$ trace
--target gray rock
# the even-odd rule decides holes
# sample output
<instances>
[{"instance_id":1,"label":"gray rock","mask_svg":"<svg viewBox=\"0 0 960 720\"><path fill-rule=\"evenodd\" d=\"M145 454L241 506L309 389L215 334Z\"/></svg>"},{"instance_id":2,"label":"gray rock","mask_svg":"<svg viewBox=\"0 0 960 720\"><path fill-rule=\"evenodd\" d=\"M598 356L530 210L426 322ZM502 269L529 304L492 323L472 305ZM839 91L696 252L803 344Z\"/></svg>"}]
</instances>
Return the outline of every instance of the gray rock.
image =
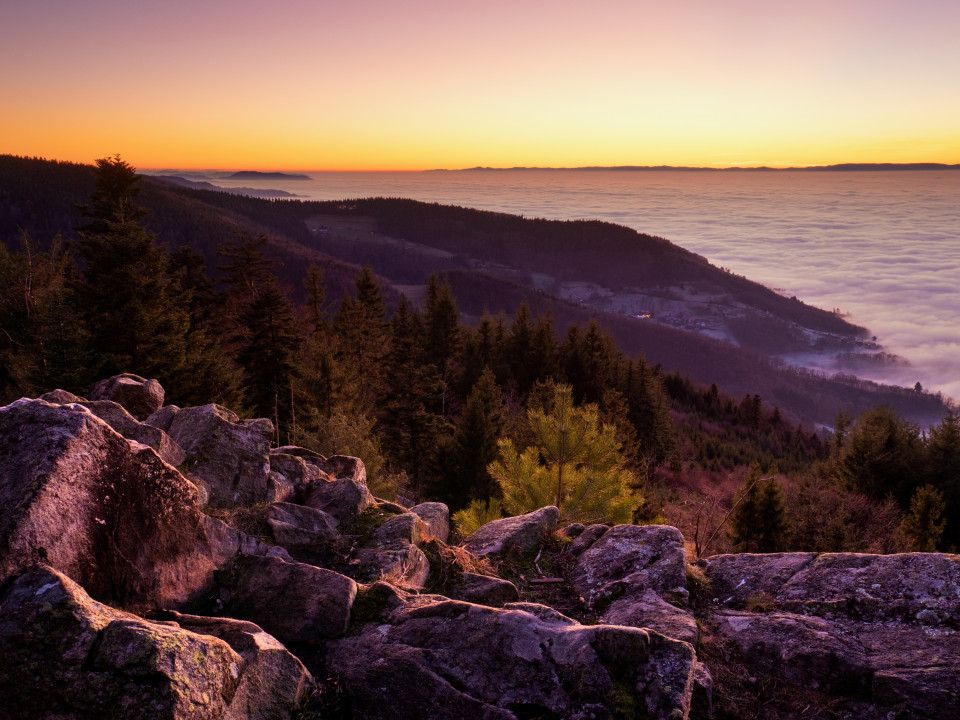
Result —
<instances>
[{"instance_id":1,"label":"gray rock","mask_svg":"<svg viewBox=\"0 0 960 720\"><path fill-rule=\"evenodd\" d=\"M351 609L357 593L357 585L353 580L335 572L296 562L287 562L275 557L257 557L242 555L234 562L231 599L223 611L226 615L253 622L285 644L308 644L343 635L348 628Z\"/></svg>"},{"instance_id":2,"label":"gray rock","mask_svg":"<svg viewBox=\"0 0 960 720\"><path fill-rule=\"evenodd\" d=\"M315 465L298 456L271 450L269 456L270 469L284 477L295 490L299 490L312 482L326 478L325 474Z\"/></svg>"},{"instance_id":3,"label":"gray rock","mask_svg":"<svg viewBox=\"0 0 960 720\"><path fill-rule=\"evenodd\" d=\"M626 594L614 600L600 616L599 621L606 624L653 629L669 637L696 645L699 635L699 630L693 614L668 603L651 588L636 589L628 588Z\"/></svg>"},{"instance_id":4,"label":"gray rock","mask_svg":"<svg viewBox=\"0 0 960 720\"><path fill-rule=\"evenodd\" d=\"M609 530L609 526L601 524L595 524L589 526L572 541L568 549L571 554L575 556L579 556L584 552Z\"/></svg>"},{"instance_id":5,"label":"gray rock","mask_svg":"<svg viewBox=\"0 0 960 720\"><path fill-rule=\"evenodd\" d=\"M83 402L86 398L82 398L62 389L57 389L42 395L38 398L52 404L59 404L57 405Z\"/></svg>"},{"instance_id":6,"label":"gray rock","mask_svg":"<svg viewBox=\"0 0 960 720\"><path fill-rule=\"evenodd\" d=\"M145 423L167 432L172 424L174 419L180 408L175 405L167 405L156 411L144 420Z\"/></svg>"},{"instance_id":7,"label":"gray rock","mask_svg":"<svg viewBox=\"0 0 960 720\"><path fill-rule=\"evenodd\" d=\"M346 458L354 463L341 462L343 456L335 456L336 463L331 463L329 467L349 465L349 471L343 477L329 472L330 479L319 478L303 489L302 505L324 511L337 519L338 524L345 525L350 523L367 507L374 504L374 499L365 483L365 469L362 462L356 458Z\"/></svg>"},{"instance_id":8,"label":"gray rock","mask_svg":"<svg viewBox=\"0 0 960 720\"><path fill-rule=\"evenodd\" d=\"M203 617L172 612L164 614L178 626L195 634L215 637L227 643L243 660L240 683L230 703L230 710L227 717L239 720L288 720L292 712L306 697L313 685L313 679L302 663L274 638L253 623L229 618Z\"/></svg>"},{"instance_id":9,"label":"gray rock","mask_svg":"<svg viewBox=\"0 0 960 720\"><path fill-rule=\"evenodd\" d=\"M325 462L317 463L317 467L332 478L347 478L360 485L366 486L366 471L364 463L357 457L339 455L335 455L328 458Z\"/></svg>"},{"instance_id":10,"label":"gray rock","mask_svg":"<svg viewBox=\"0 0 960 720\"><path fill-rule=\"evenodd\" d=\"M466 572L462 575L461 582L455 584L447 594L453 599L495 607L500 607L507 603L513 603L519 601L519 591L513 583L503 579L472 573Z\"/></svg>"},{"instance_id":11,"label":"gray rock","mask_svg":"<svg viewBox=\"0 0 960 720\"><path fill-rule=\"evenodd\" d=\"M336 520L325 512L293 503L273 503L269 509L267 519L277 544L289 549L321 546L325 546L337 537Z\"/></svg>"},{"instance_id":12,"label":"gray rock","mask_svg":"<svg viewBox=\"0 0 960 720\"><path fill-rule=\"evenodd\" d=\"M79 403L106 422L115 430L128 439L133 440L154 449L165 462L174 467L180 466L184 461L186 456L182 448L163 431L156 427L147 423L139 421L126 411L122 405L112 401L100 400L98 401L83 401Z\"/></svg>"},{"instance_id":13,"label":"gray rock","mask_svg":"<svg viewBox=\"0 0 960 720\"><path fill-rule=\"evenodd\" d=\"M55 406L41 400L21 400L0 409L0 504L7 510L0 515L0 578L31 563L44 562L72 578L96 599L131 607L179 607L211 585L216 564L199 508L197 489L147 447L128 441L85 408L75 405Z\"/></svg>"},{"instance_id":14,"label":"gray rock","mask_svg":"<svg viewBox=\"0 0 960 720\"><path fill-rule=\"evenodd\" d=\"M318 467L327 461L326 457L318 452L301 447L291 445L287 445L271 449L271 454L278 454L291 455L305 460L305 461Z\"/></svg>"},{"instance_id":15,"label":"gray rock","mask_svg":"<svg viewBox=\"0 0 960 720\"><path fill-rule=\"evenodd\" d=\"M608 706L612 695L627 696L636 704L635 713L657 717L687 718L692 694L695 660L690 646L644 630L606 626L582 626L558 621L552 614L548 621L523 610L502 610L427 596L413 599L388 614L387 624L367 624L360 634L328 643L328 667L336 668L353 713L370 718L473 718L560 717L567 718L610 717Z\"/></svg>"},{"instance_id":16,"label":"gray rock","mask_svg":"<svg viewBox=\"0 0 960 720\"><path fill-rule=\"evenodd\" d=\"M424 540L434 539L444 543L448 542L450 529L449 518L449 509L447 505L437 502L420 503L409 510L419 516L426 524L426 529L424 533Z\"/></svg>"},{"instance_id":17,"label":"gray rock","mask_svg":"<svg viewBox=\"0 0 960 720\"><path fill-rule=\"evenodd\" d=\"M624 589L628 586L641 589L652 588L657 594L686 597L686 556L683 537L679 530L671 526L657 525L642 526L620 525L610 529L580 555L571 580L578 593L588 601L616 588Z\"/></svg>"},{"instance_id":18,"label":"gray rock","mask_svg":"<svg viewBox=\"0 0 960 720\"><path fill-rule=\"evenodd\" d=\"M230 716L231 705L244 679L245 659L222 640L161 623L152 623L96 602L66 576L40 564L27 569L4 587L0 596L0 694L3 698L2 717L19 720L100 718L121 720L132 717L192 720L220 720ZM275 698L271 692L264 704L270 704Z\"/></svg>"},{"instance_id":19,"label":"gray rock","mask_svg":"<svg viewBox=\"0 0 960 720\"><path fill-rule=\"evenodd\" d=\"M763 555L745 554L718 555L699 561L698 565L702 568L710 581L712 597L725 606L742 609L750 597L764 593L774 598L786 582L816 558L816 553L776 553Z\"/></svg>"},{"instance_id":20,"label":"gray rock","mask_svg":"<svg viewBox=\"0 0 960 720\"><path fill-rule=\"evenodd\" d=\"M848 718L901 717L960 717L960 633L957 628L960 597L960 570L956 556L931 553L885 555L796 553L763 555L716 556L703 563L721 608L714 616L718 636L738 647L741 662L755 674L766 673L803 688L812 688L844 698L838 706ZM726 608L750 607L760 597L773 612L749 613Z\"/></svg>"},{"instance_id":21,"label":"gray rock","mask_svg":"<svg viewBox=\"0 0 960 720\"><path fill-rule=\"evenodd\" d=\"M419 516L411 512L405 512L388 518L373 533L371 544L377 547L388 547L397 543L419 545L424 542L427 526Z\"/></svg>"},{"instance_id":22,"label":"gray rock","mask_svg":"<svg viewBox=\"0 0 960 720\"><path fill-rule=\"evenodd\" d=\"M556 528L559 512L555 506L548 506L527 514L494 521L483 526L470 536L463 545L466 550L477 556L483 556L502 553L515 548L522 552L528 552L538 547L543 536L553 532Z\"/></svg>"},{"instance_id":23,"label":"gray rock","mask_svg":"<svg viewBox=\"0 0 960 720\"><path fill-rule=\"evenodd\" d=\"M184 408L177 412L170 426L168 433L186 453L185 469L205 482L209 490L209 503L215 507L231 507L265 502L267 498L269 465L268 456L273 424L267 419L241 420L232 412L223 407L211 404L199 407Z\"/></svg>"},{"instance_id":24,"label":"gray rock","mask_svg":"<svg viewBox=\"0 0 960 720\"><path fill-rule=\"evenodd\" d=\"M208 516L202 515L200 522L209 544L212 559L219 568L230 564L239 555L269 556L292 562L292 558L285 548L267 543L260 539L239 531L218 519Z\"/></svg>"},{"instance_id":25,"label":"gray rock","mask_svg":"<svg viewBox=\"0 0 960 720\"><path fill-rule=\"evenodd\" d=\"M383 580L404 588L422 588L429 578L430 568L429 560L420 548L409 542L397 542L386 546L360 548L354 553L350 563L355 569L355 576L363 582Z\"/></svg>"},{"instance_id":26,"label":"gray rock","mask_svg":"<svg viewBox=\"0 0 960 720\"><path fill-rule=\"evenodd\" d=\"M149 380L133 374L122 374L97 382L89 393L89 400L107 400L119 403L136 419L142 421L163 407L164 389L154 378Z\"/></svg>"}]
</instances>

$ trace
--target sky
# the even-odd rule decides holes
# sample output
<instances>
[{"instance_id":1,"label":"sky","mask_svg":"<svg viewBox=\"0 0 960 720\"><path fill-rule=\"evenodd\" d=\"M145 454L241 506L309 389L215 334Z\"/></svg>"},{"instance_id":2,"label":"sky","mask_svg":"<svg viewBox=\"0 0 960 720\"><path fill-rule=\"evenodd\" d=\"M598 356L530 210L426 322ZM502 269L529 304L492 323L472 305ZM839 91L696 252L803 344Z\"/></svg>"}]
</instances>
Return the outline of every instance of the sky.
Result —
<instances>
[{"instance_id":1,"label":"sky","mask_svg":"<svg viewBox=\"0 0 960 720\"><path fill-rule=\"evenodd\" d=\"M0 6L0 152L88 163L116 153L141 169L417 170L435 168L605 165L798 166L853 162L960 162L960 3L955 0L617 0L471 0L256 0L29 0Z\"/></svg>"}]
</instances>

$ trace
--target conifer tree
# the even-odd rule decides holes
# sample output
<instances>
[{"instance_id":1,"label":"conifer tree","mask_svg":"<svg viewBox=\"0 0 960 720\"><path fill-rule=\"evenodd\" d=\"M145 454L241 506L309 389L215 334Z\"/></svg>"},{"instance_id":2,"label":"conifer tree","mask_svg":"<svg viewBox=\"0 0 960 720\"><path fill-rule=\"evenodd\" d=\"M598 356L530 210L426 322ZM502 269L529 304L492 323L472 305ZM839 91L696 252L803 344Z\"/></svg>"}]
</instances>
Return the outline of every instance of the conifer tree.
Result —
<instances>
[{"instance_id":1,"label":"conifer tree","mask_svg":"<svg viewBox=\"0 0 960 720\"><path fill-rule=\"evenodd\" d=\"M501 486L504 506L512 513L517 514L531 511L547 505L557 505L563 522L630 522L633 511L641 500L629 491L633 480L619 451L614 428L599 424L597 406L574 407L571 387L558 384L551 412L531 410L527 417L536 443L518 454L510 438L502 439L499 444L500 458L489 466L489 471Z\"/></svg>"},{"instance_id":2,"label":"conifer tree","mask_svg":"<svg viewBox=\"0 0 960 720\"><path fill-rule=\"evenodd\" d=\"M758 463L754 462L743 484L735 497L734 510L728 535L734 546L744 552L770 553L784 551L788 547L790 527L786 512L785 496L781 487L775 476L777 470L773 469L768 475L764 476Z\"/></svg>"},{"instance_id":3,"label":"conifer tree","mask_svg":"<svg viewBox=\"0 0 960 720\"><path fill-rule=\"evenodd\" d=\"M509 330L508 354L512 376L519 391L523 393L527 392L535 380L535 372L532 366L533 334L533 326L528 303L524 298L515 314Z\"/></svg>"},{"instance_id":4,"label":"conifer tree","mask_svg":"<svg viewBox=\"0 0 960 720\"><path fill-rule=\"evenodd\" d=\"M411 310L405 294L390 324L390 349L383 361L383 392L378 403L383 448L391 459L413 474L414 484L418 483L443 426L441 418L427 409L430 398L438 393L435 369L420 362L419 342L422 332L420 316Z\"/></svg>"},{"instance_id":5,"label":"conifer tree","mask_svg":"<svg viewBox=\"0 0 960 720\"><path fill-rule=\"evenodd\" d=\"M943 494L929 483L918 488L911 499L910 510L900 525L900 532L908 542L910 550L918 552L935 552L939 541L947 524L946 520L941 518L946 507Z\"/></svg>"},{"instance_id":6,"label":"conifer tree","mask_svg":"<svg viewBox=\"0 0 960 720\"><path fill-rule=\"evenodd\" d=\"M947 526L942 540L946 546L960 546L960 413L950 408L939 424L930 428L926 444L928 467L927 479L942 493L945 504L945 514L951 521Z\"/></svg>"},{"instance_id":7,"label":"conifer tree","mask_svg":"<svg viewBox=\"0 0 960 720\"><path fill-rule=\"evenodd\" d=\"M355 409L362 414L371 415L376 397L381 393L382 373L381 361L385 353L387 338L385 307L385 300L379 284L370 267L365 265L355 282L356 299L346 293L334 317L333 324L336 341L335 360L341 370L342 385L337 391L339 404Z\"/></svg>"},{"instance_id":8,"label":"conifer tree","mask_svg":"<svg viewBox=\"0 0 960 720\"><path fill-rule=\"evenodd\" d=\"M73 283L73 293L84 318L92 349L97 359L97 375L105 376L125 371L159 379L168 388L175 383L171 381L185 365L189 317L182 289L167 275L168 259L141 223L146 211L134 203L139 191L139 177L129 164L116 156L98 160L96 188L90 204L82 207L82 214L93 221L81 228L78 252L83 264L83 282Z\"/></svg>"},{"instance_id":9,"label":"conifer tree","mask_svg":"<svg viewBox=\"0 0 960 720\"><path fill-rule=\"evenodd\" d=\"M500 495L499 485L494 482L488 471L488 465L496 459L498 450L498 441L503 431L503 403L501 391L491 371L486 367L469 394L457 429L443 455L445 467L439 468L431 487L432 493L441 499L453 510L461 509L471 500L479 500L482 504Z\"/></svg>"},{"instance_id":10,"label":"conifer tree","mask_svg":"<svg viewBox=\"0 0 960 720\"><path fill-rule=\"evenodd\" d=\"M244 371L243 385L249 402L256 416L274 419L286 428L292 421L292 382L297 373L295 357L302 341L294 318L292 305L277 285L271 282L260 287L256 297L243 310L237 319L238 332L234 339L237 361ZM280 427L277 427L278 441L284 437Z\"/></svg>"}]
</instances>

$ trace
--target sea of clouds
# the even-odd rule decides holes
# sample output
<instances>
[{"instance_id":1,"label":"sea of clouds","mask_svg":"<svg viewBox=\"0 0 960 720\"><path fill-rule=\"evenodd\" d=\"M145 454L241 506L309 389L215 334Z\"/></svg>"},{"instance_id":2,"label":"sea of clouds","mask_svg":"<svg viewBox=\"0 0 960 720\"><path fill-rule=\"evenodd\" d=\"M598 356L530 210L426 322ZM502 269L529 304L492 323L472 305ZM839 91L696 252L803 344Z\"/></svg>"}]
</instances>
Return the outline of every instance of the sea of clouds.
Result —
<instances>
[{"instance_id":1,"label":"sea of clouds","mask_svg":"<svg viewBox=\"0 0 960 720\"><path fill-rule=\"evenodd\" d=\"M308 199L334 199L379 196L403 197L554 219L590 218L621 223L642 232L665 237L723 267L825 309L838 308L875 334L886 351L903 357L909 362L857 370L864 377L909 387L918 382L960 400L960 171L816 172L458 171L414 173L310 173L312 181L265 182Z\"/></svg>"}]
</instances>

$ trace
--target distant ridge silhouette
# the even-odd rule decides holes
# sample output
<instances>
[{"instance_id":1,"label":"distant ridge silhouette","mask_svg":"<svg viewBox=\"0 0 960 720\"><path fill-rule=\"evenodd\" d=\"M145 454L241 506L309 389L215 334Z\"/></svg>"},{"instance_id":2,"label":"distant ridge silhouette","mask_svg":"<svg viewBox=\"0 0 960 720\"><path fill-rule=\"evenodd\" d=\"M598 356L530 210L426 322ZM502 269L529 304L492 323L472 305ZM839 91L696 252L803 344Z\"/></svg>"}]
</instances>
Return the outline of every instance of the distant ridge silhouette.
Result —
<instances>
[{"instance_id":1,"label":"distant ridge silhouette","mask_svg":"<svg viewBox=\"0 0 960 720\"><path fill-rule=\"evenodd\" d=\"M453 171L699 171L722 172L771 172L794 171L911 171L928 170L960 170L960 164L926 163L845 163L831 165L776 168L767 166L749 167L726 167L672 166L668 165L650 166L636 166L632 165L618 166L547 167L530 167L518 166L506 168L499 168L480 166ZM449 169L437 169L430 172L451 171Z\"/></svg>"}]
</instances>

